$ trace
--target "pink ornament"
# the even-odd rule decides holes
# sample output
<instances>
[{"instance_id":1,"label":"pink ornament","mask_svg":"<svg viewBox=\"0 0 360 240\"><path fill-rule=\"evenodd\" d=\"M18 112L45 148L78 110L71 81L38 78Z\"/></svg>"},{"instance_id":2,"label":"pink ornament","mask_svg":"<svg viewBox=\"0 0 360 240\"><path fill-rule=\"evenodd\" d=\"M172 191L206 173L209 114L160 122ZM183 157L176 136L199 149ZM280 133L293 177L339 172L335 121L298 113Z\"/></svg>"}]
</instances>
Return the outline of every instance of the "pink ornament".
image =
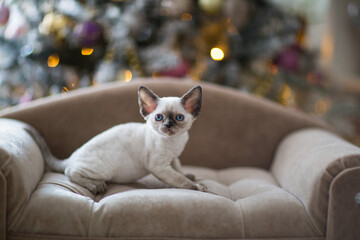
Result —
<instances>
[{"instance_id":1,"label":"pink ornament","mask_svg":"<svg viewBox=\"0 0 360 240\"><path fill-rule=\"evenodd\" d=\"M8 7L3 4L1 5L0 6L0 26L4 26L3 25L7 24L7 23L9 19L10 12Z\"/></svg>"},{"instance_id":2,"label":"pink ornament","mask_svg":"<svg viewBox=\"0 0 360 240\"><path fill-rule=\"evenodd\" d=\"M182 60L177 66L172 69L162 71L162 72L159 74L163 76L176 77L184 77L187 73L189 69L189 64L185 61Z\"/></svg>"},{"instance_id":3,"label":"pink ornament","mask_svg":"<svg viewBox=\"0 0 360 240\"><path fill-rule=\"evenodd\" d=\"M299 70L299 61L302 49L298 46L296 45L292 45L279 54L274 60L274 63L279 67L283 69L287 70L291 72L298 72Z\"/></svg>"},{"instance_id":4,"label":"pink ornament","mask_svg":"<svg viewBox=\"0 0 360 240\"><path fill-rule=\"evenodd\" d=\"M98 23L93 21L86 21L88 22L79 23L75 28L75 35L78 39L80 44L83 46L87 46L89 47L100 44L104 41L103 27Z\"/></svg>"}]
</instances>

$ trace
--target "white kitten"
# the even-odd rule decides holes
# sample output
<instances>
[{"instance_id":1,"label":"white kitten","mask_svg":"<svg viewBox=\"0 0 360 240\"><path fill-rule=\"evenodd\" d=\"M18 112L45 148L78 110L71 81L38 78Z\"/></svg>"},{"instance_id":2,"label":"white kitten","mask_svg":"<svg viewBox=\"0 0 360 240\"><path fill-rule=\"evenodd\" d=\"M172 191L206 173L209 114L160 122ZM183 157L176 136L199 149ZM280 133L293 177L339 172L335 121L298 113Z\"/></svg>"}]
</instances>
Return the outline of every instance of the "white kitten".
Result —
<instances>
[{"instance_id":1,"label":"white kitten","mask_svg":"<svg viewBox=\"0 0 360 240\"><path fill-rule=\"evenodd\" d=\"M65 173L71 181L84 187L95 193L103 193L106 189L105 182L122 183L127 183L135 181L151 173L159 179L173 187L205 191L206 187L199 183L195 183L192 175L185 176L182 171L179 156L182 152L188 140L188 132L200 111L202 92L201 87L197 86L193 88L181 98L175 97L165 97L161 98L145 87L141 86L138 91L138 98L141 114L147 123L128 123L118 125L94 137L78 149L67 160L59 160L52 156L48 148L44 147L45 141L39 141L47 163L51 170Z\"/></svg>"}]
</instances>

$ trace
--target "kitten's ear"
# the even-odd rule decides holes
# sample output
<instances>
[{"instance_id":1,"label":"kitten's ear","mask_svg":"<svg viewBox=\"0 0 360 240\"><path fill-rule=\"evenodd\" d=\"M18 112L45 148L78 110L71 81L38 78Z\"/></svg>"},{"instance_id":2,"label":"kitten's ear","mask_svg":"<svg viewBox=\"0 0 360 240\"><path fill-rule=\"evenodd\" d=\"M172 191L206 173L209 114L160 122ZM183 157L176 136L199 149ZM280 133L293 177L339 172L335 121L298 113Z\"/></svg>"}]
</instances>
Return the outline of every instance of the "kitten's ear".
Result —
<instances>
[{"instance_id":1,"label":"kitten's ear","mask_svg":"<svg viewBox=\"0 0 360 240\"><path fill-rule=\"evenodd\" d=\"M145 117L156 109L159 97L149 89L143 86L140 86L138 90L138 101L140 109L140 112L143 117Z\"/></svg>"},{"instance_id":2,"label":"kitten's ear","mask_svg":"<svg viewBox=\"0 0 360 240\"><path fill-rule=\"evenodd\" d=\"M200 113L202 100L202 90L200 85L194 87L189 91L181 98L181 102L185 110L190 113L195 117Z\"/></svg>"}]
</instances>

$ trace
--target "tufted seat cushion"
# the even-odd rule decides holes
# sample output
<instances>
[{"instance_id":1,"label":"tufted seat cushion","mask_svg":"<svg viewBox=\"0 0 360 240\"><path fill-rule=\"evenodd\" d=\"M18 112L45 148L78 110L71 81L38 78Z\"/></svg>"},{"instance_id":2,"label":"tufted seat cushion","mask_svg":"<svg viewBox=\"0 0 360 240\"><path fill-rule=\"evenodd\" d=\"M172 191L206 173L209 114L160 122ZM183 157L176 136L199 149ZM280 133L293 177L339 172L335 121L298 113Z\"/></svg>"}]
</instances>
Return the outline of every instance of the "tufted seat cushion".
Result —
<instances>
[{"instance_id":1,"label":"tufted seat cushion","mask_svg":"<svg viewBox=\"0 0 360 240\"><path fill-rule=\"evenodd\" d=\"M137 90L140 84L145 84L161 96L182 96L195 82L163 80L156 81L140 81L127 84L116 84L79 91L42 100L29 105L0 112L0 125L0 239L20 240L111 239L266 239L357 240L359 235L360 209L353 199L359 193L360 171L360 149L326 130L329 128L299 113L235 91L208 84L202 84L204 92L203 109L199 118L192 128L189 141L181 157L186 172L195 174L209 188L209 193L189 190L170 188L150 175L134 183L122 185L108 184L108 189L104 195L93 195L85 189L70 182L65 175L43 171L45 167L41 152L30 133L36 130L44 136L54 154L60 158L65 158L84 142L113 125L136 120L139 116L137 104Z\"/></svg>"},{"instance_id":2,"label":"tufted seat cushion","mask_svg":"<svg viewBox=\"0 0 360 240\"><path fill-rule=\"evenodd\" d=\"M302 203L295 197L280 187L269 172L261 169L248 167L237 167L220 170L216 170L208 168L185 166L185 172L192 173L208 186L210 193L189 190L169 188L150 174L135 183L124 185L108 184L108 189L104 195L94 195L84 188L71 182L65 175L51 172L45 173L12 230L20 234L30 233L35 234L80 236L93 237L162 237L227 238L298 237L312 237L319 236L310 220Z\"/></svg>"}]
</instances>

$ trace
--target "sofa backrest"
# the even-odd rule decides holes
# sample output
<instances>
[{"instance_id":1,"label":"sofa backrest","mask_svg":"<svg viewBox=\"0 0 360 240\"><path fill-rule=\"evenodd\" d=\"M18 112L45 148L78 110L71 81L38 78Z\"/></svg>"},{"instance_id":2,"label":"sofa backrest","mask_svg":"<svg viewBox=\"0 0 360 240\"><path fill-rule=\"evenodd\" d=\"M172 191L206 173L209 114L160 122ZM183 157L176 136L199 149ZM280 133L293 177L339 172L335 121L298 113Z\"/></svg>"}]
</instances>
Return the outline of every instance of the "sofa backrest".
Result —
<instances>
[{"instance_id":1,"label":"sofa backrest","mask_svg":"<svg viewBox=\"0 0 360 240\"><path fill-rule=\"evenodd\" d=\"M203 101L201 113L190 131L190 139L181 157L182 164L206 166L214 168L225 168L235 166L252 166L268 169L270 165L277 146L281 139L289 133L301 128L312 127L326 127L325 125L295 110L288 109L276 104L233 89L201 82L203 90ZM142 79L133 81L129 83L112 83L70 92L37 100L28 104L14 107L0 113L0 117L5 117L23 121L35 127L45 138L55 156L65 158L85 142L97 134L117 124L133 121L144 122L139 112L137 92L139 86L144 84L160 96L181 96L191 88L200 83L187 80L162 79L154 80Z\"/></svg>"}]
</instances>

